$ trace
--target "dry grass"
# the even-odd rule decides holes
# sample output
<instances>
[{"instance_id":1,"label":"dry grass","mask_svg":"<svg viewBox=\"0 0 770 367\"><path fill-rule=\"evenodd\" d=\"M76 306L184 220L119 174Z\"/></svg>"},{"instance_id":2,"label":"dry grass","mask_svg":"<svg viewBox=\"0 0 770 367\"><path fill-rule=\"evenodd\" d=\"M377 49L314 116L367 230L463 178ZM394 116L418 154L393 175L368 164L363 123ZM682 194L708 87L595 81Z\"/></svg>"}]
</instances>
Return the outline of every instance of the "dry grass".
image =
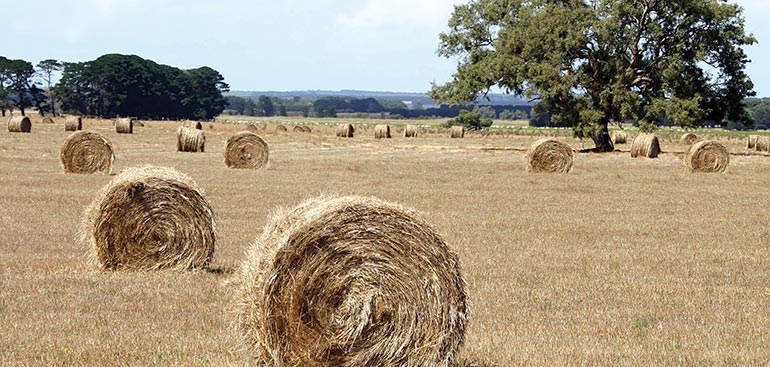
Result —
<instances>
[{"instance_id":1,"label":"dry grass","mask_svg":"<svg viewBox=\"0 0 770 367\"><path fill-rule=\"evenodd\" d=\"M84 120L84 127L107 137L115 146L117 170L146 163L175 167L190 175L206 192L217 218L217 251L209 272L114 273L97 271L85 262L86 249L75 241L75 220L111 177L99 175L62 175L56 151L68 135L57 125L36 125L33 134L0 133L1 217L4 225L0 255L0 365L143 365L243 365L249 361L228 309L235 300L225 283L276 207L293 207L307 195L372 195L419 210L457 253L467 282L471 315L461 356L465 366L763 366L770 363L770 206L761 205L770 195L765 179L770 173L770 156L747 150L745 140L719 140L732 154L729 173L722 175L691 175L684 172L681 158L688 147L675 142L662 142L664 153L655 160L632 160L627 153L576 154L572 174L555 176L526 174L524 152L536 136L448 138L446 133L375 142L371 135L350 139L334 139L334 126L316 126L314 134L275 134L271 128L264 132L271 149L271 167L258 172L228 169L220 160L224 142L243 126L217 124L207 134L208 154L183 155L173 152L175 123L154 121L132 135L117 135L109 121Z\"/></svg>"}]
</instances>

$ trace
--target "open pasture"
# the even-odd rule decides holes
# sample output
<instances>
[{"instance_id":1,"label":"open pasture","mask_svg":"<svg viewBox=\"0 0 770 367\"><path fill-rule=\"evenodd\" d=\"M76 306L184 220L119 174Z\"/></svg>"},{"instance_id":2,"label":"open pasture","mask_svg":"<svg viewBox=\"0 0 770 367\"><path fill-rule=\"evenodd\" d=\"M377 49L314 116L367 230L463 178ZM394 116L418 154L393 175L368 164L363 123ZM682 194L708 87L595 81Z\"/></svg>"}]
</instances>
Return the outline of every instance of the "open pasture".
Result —
<instances>
[{"instance_id":1,"label":"open pasture","mask_svg":"<svg viewBox=\"0 0 770 367\"><path fill-rule=\"evenodd\" d=\"M175 132L180 123L150 121L130 134L117 134L110 121L83 120L83 129L98 132L110 140L115 151L114 172L144 164L171 166L192 177L207 194L217 222L217 244L211 272L105 272L87 261L88 249L76 239L83 211L112 176L63 174L58 149L68 136L61 121L51 124L33 123L31 134L0 132L0 215L3 231L0 241L0 365L201 365L247 365L249 358L234 326L234 292L228 281L240 263L247 247L262 231L269 214L279 207L293 207L305 198L320 195L371 195L416 209L459 255L469 292L470 321L461 355L466 366L556 366L579 365L636 366L767 366L770 359L770 155L747 150L743 139L719 139L732 154L727 174L687 174L682 159L688 146L673 138L661 139L662 154L656 159L630 158L628 143L618 147L625 151L606 154L576 153L571 174L527 174L525 149L542 136L466 134L464 139L450 139L447 131L424 130L414 138L403 138L397 125L391 139L374 140L374 128L357 126L354 139L335 138L335 126L310 125L313 133L275 132L273 122L256 131L270 146L270 160L263 170L231 170L224 165L222 151L226 139L247 126L205 122L206 153L177 153ZM558 137L576 149L582 148L580 140Z\"/></svg>"}]
</instances>

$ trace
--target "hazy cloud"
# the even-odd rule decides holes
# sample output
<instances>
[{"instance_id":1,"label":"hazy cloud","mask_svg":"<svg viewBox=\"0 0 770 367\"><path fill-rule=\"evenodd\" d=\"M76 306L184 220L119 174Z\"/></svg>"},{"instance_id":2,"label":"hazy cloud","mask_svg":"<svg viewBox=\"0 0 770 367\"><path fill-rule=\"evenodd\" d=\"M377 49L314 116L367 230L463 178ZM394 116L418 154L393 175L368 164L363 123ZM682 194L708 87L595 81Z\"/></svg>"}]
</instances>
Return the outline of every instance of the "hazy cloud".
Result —
<instances>
[{"instance_id":1,"label":"hazy cloud","mask_svg":"<svg viewBox=\"0 0 770 367\"><path fill-rule=\"evenodd\" d=\"M368 0L363 2L359 9L351 13L343 13L337 17L337 23L348 27L359 28L400 27L420 28L425 27L430 28L445 25L453 9L453 4L461 2L456 0Z\"/></svg>"}]
</instances>

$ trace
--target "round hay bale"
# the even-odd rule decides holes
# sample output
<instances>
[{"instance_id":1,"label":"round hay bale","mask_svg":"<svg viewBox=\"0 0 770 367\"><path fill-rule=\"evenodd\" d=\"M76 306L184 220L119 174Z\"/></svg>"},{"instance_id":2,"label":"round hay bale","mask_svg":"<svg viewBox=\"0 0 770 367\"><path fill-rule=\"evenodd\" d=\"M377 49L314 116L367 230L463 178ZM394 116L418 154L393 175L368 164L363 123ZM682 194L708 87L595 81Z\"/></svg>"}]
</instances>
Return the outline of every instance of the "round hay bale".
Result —
<instances>
[{"instance_id":1,"label":"round hay bale","mask_svg":"<svg viewBox=\"0 0 770 367\"><path fill-rule=\"evenodd\" d=\"M457 257L425 221L399 206L368 197L344 197L331 199L319 198L306 201L291 211L274 216L263 233L249 249L235 281L239 288L238 324L258 365L283 366L451 366L463 340L468 316L465 287Z\"/></svg>"},{"instance_id":2,"label":"round hay bale","mask_svg":"<svg viewBox=\"0 0 770 367\"><path fill-rule=\"evenodd\" d=\"M269 156L269 148L266 142L257 135L249 131L244 131L230 137L226 142L224 152L224 161L227 167L239 169L258 169L262 168L267 164Z\"/></svg>"},{"instance_id":3,"label":"round hay bale","mask_svg":"<svg viewBox=\"0 0 770 367\"><path fill-rule=\"evenodd\" d=\"M203 131L196 128L180 126L177 130L177 151L182 152L205 152L205 135Z\"/></svg>"},{"instance_id":4,"label":"round hay bale","mask_svg":"<svg viewBox=\"0 0 770 367\"><path fill-rule=\"evenodd\" d=\"M679 142L682 144L692 145L698 141L698 138L695 134L691 133L684 133L680 138Z\"/></svg>"},{"instance_id":5,"label":"round hay bale","mask_svg":"<svg viewBox=\"0 0 770 367\"><path fill-rule=\"evenodd\" d=\"M765 152L770 152L770 137L766 136L758 136L755 145L755 149L756 151Z\"/></svg>"},{"instance_id":6,"label":"round hay bale","mask_svg":"<svg viewBox=\"0 0 770 367\"><path fill-rule=\"evenodd\" d=\"M528 160L527 171L537 173L570 173L573 164L574 156L572 148L567 144L552 138L548 138L539 140L532 144L525 154Z\"/></svg>"},{"instance_id":7,"label":"round hay bale","mask_svg":"<svg viewBox=\"0 0 770 367\"><path fill-rule=\"evenodd\" d=\"M308 126L304 126L303 124L302 128L305 133L312 133L312 128Z\"/></svg>"},{"instance_id":8,"label":"round hay bale","mask_svg":"<svg viewBox=\"0 0 770 367\"><path fill-rule=\"evenodd\" d=\"M756 148L756 144L759 137L758 135L749 135L747 138L747 148L750 149L754 149Z\"/></svg>"},{"instance_id":9,"label":"round hay bale","mask_svg":"<svg viewBox=\"0 0 770 367\"><path fill-rule=\"evenodd\" d=\"M338 137L349 138L353 138L355 130L351 124L341 124L337 126L336 132L336 136Z\"/></svg>"},{"instance_id":10,"label":"round hay bale","mask_svg":"<svg viewBox=\"0 0 770 367\"><path fill-rule=\"evenodd\" d=\"M82 130L82 118L79 116L68 116L65 120L65 131L77 131Z\"/></svg>"},{"instance_id":11,"label":"round hay bale","mask_svg":"<svg viewBox=\"0 0 770 367\"><path fill-rule=\"evenodd\" d=\"M632 142L630 151L631 157L635 158L640 156L650 158L655 158L659 155L660 151L660 147L658 138L652 134L644 134L644 133L636 136Z\"/></svg>"},{"instance_id":12,"label":"round hay bale","mask_svg":"<svg viewBox=\"0 0 770 367\"><path fill-rule=\"evenodd\" d=\"M302 126L298 125L295 125L292 131L295 132L302 133L306 132L305 131Z\"/></svg>"},{"instance_id":13,"label":"round hay bale","mask_svg":"<svg viewBox=\"0 0 770 367\"><path fill-rule=\"evenodd\" d=\"M25 116L12 116L8 121L7 128L9 132L24 133L30 133L32 124L30 119Z\"/></svg>"},{"instance_id":14,"label":"round hay bale","mask_svg":"<svg viewBox=\"0 0 770 367\"><path fill-rule=\"evenodd\" d=\"M689 172L720 173L725 173L728 167L730 159L728 150L722 145L714 141L700 141L690 146L685 157L685 163Z\"/></svg>"},{"instance_id":15,"label":"round hay bale","mask_svg":"<svg viewBox=\"0 0 770 367\"><path fill-rule=\"evenodd\" d=\"M628 139L628 134L624 131L610 131L609 135L613 145L622 144L626 144Z\"/></svg>"},{"instance_id":16,"label":"round hay bale","mask_svg":"<svg viewBox=\"0 0 770 367\"><path fill-rule=\"evenodd\" d=\"M465 130L466 129L462 126L452 126L450 130L450 137L454 139L455 138L464 138Z\"/></svg>"},{"instance_id":17,"label":"round hay bale","mask_svg":"<svg viewBox=\"0 0 770 367\"><path fill-rule=\"evenodd\" d=\"M42 123L45 124L54 124L55 122L56 121L52 118L50 117L46 117L42 119Z\"/></svg>"},{"instance_id":18,"label":"round hay bale","mask_svg":"<svg viewBox=\"0 0 770 367\"><path fill-rule=\"evenodd\" d=\"M142 121L136 120L134 122L134 127L145 127L145 125Z\"/></svg>"},{"instance_id":19,"label":"round hay bale","mask_svg":"<svg viewBox=\"0 0 770 367\"><path fill-rule=\"evenodd\" d=\"M246 127L246 131L255 132L257 132L259 129L256 125L252 124L248 124Z\"/></svg>"},{"instance_id":20,"label":"round hay bale","mask_svg":"<svg viewBox=\"0 0 770 367\"><path fill-rule=\"evenodd\" d=\"M287 132L288 130L286 126L282 125L277 125L275 131L278 132Z\"/></svg>"},{"instance_id":21,"label":"round hay bale","mask_svg":"<svg viewBox=\"0 0 770 367\"><path fill-rule=\"evenodd\" d=\"M199 130L203 130L203 126L201 122L199 121L195 121L187 120L189 121L185 121L182 126Z\"/></svg>"},{"instance_id":22,"label":"round hay bale","mask_svg":"<svg viewBox=\"0 0 770 367\"><path fill-rule=\"evenodd\" d=\"M390 139L391 137L391 130L389 125L376 125L374 129L374 135L375 139Z\"/></svg>"},{"instance_id":23,"label":"round hay bale","mask_svg":"<svg viewBox=\"0 0 770 367\"><path fill-rule=\"evenodd\" d=\"M171 168L147 166L126 169L102 189L85 213L81 231L82 239L92 250L92 258L105 270L118 270L199 269L207 267L213 256L216 241L214 216L211 206L202 192L191 178Z\"/></svg>"},{"instance_id":24,"label":"round hay bale","mask_svg":"<svg viewBox=\"0 0 770 367\"><path fill-rule=\"evenodd\" d=\"M133 134L134 118L120 118L114 121L117 133L122 134Z\"/></svg>"},{"instance_id":25,"label":"round hay bale","mask_svg":"<svg viewBox=\"0 0 770 367\"><path fill-rule=\"evenodd\" d=\"M65 173L90 174L99 172L104 173L111 173L112 165L115 157L112 145L107 139L98 133L85 131L77 131L69 136L62 145L60 151L60 159Z\"/></svg>"},{"instance_id":26,"label":"round hay bale","mask_svg":"<svg viewBox=\"0 0 770 367\"><path fill-rule=\"evenodd\" d=\"M407 125L404 130L404 132L403 136L406 137L416 137L417 135L417 127L413 125Z\"/></svg>"}]
</instances>

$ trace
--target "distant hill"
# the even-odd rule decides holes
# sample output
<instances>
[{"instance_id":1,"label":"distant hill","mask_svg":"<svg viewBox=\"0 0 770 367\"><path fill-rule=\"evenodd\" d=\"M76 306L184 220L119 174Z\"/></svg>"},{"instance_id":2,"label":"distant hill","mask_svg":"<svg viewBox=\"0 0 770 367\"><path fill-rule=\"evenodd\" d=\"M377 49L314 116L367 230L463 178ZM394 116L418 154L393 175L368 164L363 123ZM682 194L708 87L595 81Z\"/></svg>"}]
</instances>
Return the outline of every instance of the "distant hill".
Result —
<instances>
[{"instance_id":1,"label":"distant hill","mask_svg":"<svg viewBox=\"0 0 770 367\"><path fill-rule=\"evenodd\" d=\"M271 97L286 98L300 97L306 99L317 99L321 97L346 97L363 99L368 98L372 98L380 100L408 101L428 107L436 105L436 102L429 98L426 93L395 92L379 91L369 91L347 90L334 91L318 90L310 90L306 91L230 91L228 95L243 97L251 97L255 99L262 95ZM481 105L532 105L524 100L513 95L501 94L490 94L485 98L480 98L477 102Z\"/></svg>"}]
</instances>

